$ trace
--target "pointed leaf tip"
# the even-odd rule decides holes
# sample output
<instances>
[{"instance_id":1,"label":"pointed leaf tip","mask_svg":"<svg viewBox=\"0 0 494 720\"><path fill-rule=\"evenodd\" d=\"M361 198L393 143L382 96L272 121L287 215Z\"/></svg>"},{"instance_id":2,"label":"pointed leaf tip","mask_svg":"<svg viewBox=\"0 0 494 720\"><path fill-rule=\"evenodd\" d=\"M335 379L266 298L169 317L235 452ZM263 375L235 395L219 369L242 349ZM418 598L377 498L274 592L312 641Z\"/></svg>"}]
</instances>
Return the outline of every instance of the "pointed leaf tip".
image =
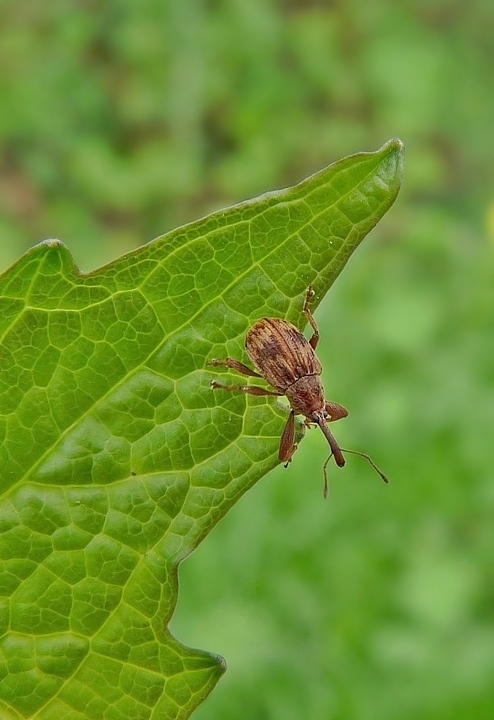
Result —
<instances>
[{"instance_id":1,"label":"pointed leaf tip","mask_svg":"<svg viewBox=\"0 0 494 720\"><path fill-rule=\"evenodd\" d=\"M289 317L301 326L303 295L311 282L321 294L332 284L359 243L393 203L401 181L403 145L392 139L378 151L346 157L292 188L263 196L177 229L87 276L78 272L64 243L50 239L29 251L0 278L0 331L3 337L0 370L2 496L0 506L5 531L0 536L0 552L6 563L0 580L11 611L2 642L6 668L17 668L0 686L0 717L56 717L62 706L65 720L80 720L81 715L70 707L89 707L97 696L108 715L133 720L139 707L147 715L185 720L215 685L225 667L221 659L178 643L166 627L177 600L177 567L244 492L278 463L278 447L287 412L274 400L211 391L210 382L222 371L207 366L207 360L232 355L243 361L245 331L262 316ZM18 664L18 658L36 657L37 671Z\"/></svg>"}]
</instances>

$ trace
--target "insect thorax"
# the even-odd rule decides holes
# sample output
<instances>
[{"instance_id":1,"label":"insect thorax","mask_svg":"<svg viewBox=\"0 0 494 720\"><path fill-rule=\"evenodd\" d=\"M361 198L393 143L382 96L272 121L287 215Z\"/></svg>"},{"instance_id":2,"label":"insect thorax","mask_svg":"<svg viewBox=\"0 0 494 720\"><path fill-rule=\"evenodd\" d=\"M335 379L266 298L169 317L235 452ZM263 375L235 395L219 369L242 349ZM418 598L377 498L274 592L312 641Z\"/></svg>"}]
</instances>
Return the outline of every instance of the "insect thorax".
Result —
<instances>
[{"instance_id":1,"label":"insect thorax","mask_svg":"<svg viewBox=\"0 0 494 720\"><path fill-rule=\"evenodd\" d=\"M324 390L319 375L306 375L298 380L287 388L285 393L294 412L305 416L309 416L313 413L324 409L325 400L324 399Z\"/></svg>"}]
</instances>

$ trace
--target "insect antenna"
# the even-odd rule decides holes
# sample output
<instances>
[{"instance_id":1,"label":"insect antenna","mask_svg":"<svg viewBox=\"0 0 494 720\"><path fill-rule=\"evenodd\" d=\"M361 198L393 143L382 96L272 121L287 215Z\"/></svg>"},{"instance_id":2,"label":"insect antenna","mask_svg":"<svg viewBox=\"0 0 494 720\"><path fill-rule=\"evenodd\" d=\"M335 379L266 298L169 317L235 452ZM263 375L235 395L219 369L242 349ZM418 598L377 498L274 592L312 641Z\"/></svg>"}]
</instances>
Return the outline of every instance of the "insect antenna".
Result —
<instances>
[{"instance_id":1,"label":"insect antenna","mask_svg":"<svg viewBox=\"0 0 494 720\"><path fill-rule=\"evenodd\" d=\"M387 476L383 473L368 454L362 452L340 448L342 453L347 453L359 456L368 461L371 466L386 484L389 484L389 480ZM326 499L328 496L328 492L329 488L328 483L327 466L330 460L333 455L332 451L323 465L324 482L323 491L323 497Z\"/></svg>"},{"instance_id":2,"label":"insect antenna","mask_svg":"<svg viewBox=\"0 0 494 720\"><path fill-rule=\"evenodd\" d=\"M357 451L345 449L342 449L342 452L356 455L361 457L368 461L369 463L385 483L388 484L389 480L387 476L381 471L368 454Z\"/></svg>"},{"instance_id":3,"label":"insect antenna","mask_svg":"<svg viewBox=\"0 0 494 720\"><path fill-rule=\"evenodd\" d=\"M328 483L327 466L330 460L333 455L332 451L323 465L324 482L323 491L323 496L326 500L328 496L328 492L329 488Z\"/></svg>"}]
</instances>

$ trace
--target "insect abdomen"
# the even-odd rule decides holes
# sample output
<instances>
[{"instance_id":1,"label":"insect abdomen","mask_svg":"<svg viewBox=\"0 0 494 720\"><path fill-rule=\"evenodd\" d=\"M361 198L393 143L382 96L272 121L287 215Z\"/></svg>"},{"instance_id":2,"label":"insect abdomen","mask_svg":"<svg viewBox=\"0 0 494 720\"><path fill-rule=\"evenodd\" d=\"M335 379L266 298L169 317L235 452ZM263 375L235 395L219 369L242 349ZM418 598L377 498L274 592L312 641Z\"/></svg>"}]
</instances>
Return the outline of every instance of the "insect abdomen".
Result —
<instances>
[{"instance_id":1,"label":"insect abdomen","mask_svg":"<svg viewBox=\"0 0 494 720\"><path fill-rule=\"evenodd\" d=\"M265 379L274 387L280 390L284 390L298 380L307 375L319 375L322 371L322 367L311 346L303 334L292 324L284 320L276 318L263 318L252 327L246 336L246 349L250 358Z\"/></svg>"}]
</instances>

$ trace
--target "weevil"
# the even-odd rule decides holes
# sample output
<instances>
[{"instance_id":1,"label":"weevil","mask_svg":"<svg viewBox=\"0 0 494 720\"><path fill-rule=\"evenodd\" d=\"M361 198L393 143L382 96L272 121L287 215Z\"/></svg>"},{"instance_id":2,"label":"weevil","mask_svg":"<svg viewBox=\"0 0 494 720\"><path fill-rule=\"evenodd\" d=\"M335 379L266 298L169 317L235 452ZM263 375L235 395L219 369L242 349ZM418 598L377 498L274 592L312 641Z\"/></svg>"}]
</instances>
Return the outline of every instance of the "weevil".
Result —
<instances>
[{"instance_id":1,"label":"weevil","mask_svg":"<svg viewBox=\"0 0 494 720\"><path fill-rule=\"evenodd\" d=\"M288 466L297 448L295 441L295 415L304 415L307 428L318 424L329 444L331 453L324 466L324 497L327 497L328 489L326 466L332 456L338 467L346 465L343 453L356 454L366 459L387 484L388 480L367 454L352 450L342 450L327 424L348 416L348 410L338 403L326 400L321 378L322 366L315 352L320 336L317 324L310 309L310 302L315 294L313 288L308 286L302 310L314 333L309 340L291 322L278 318L262 318L251 327L246 336L245 345L247 354L257 370L253 370L241 362L231 357L209 360L208 365L225 366L249 377L264 378L275 390L271 390L255 385L224 385L213 380L211 388L232 391L238 391L257 396L286 396L290 406L290 413L281 438L279 449L279 459Z\"/></svg>"}]
</instances>

